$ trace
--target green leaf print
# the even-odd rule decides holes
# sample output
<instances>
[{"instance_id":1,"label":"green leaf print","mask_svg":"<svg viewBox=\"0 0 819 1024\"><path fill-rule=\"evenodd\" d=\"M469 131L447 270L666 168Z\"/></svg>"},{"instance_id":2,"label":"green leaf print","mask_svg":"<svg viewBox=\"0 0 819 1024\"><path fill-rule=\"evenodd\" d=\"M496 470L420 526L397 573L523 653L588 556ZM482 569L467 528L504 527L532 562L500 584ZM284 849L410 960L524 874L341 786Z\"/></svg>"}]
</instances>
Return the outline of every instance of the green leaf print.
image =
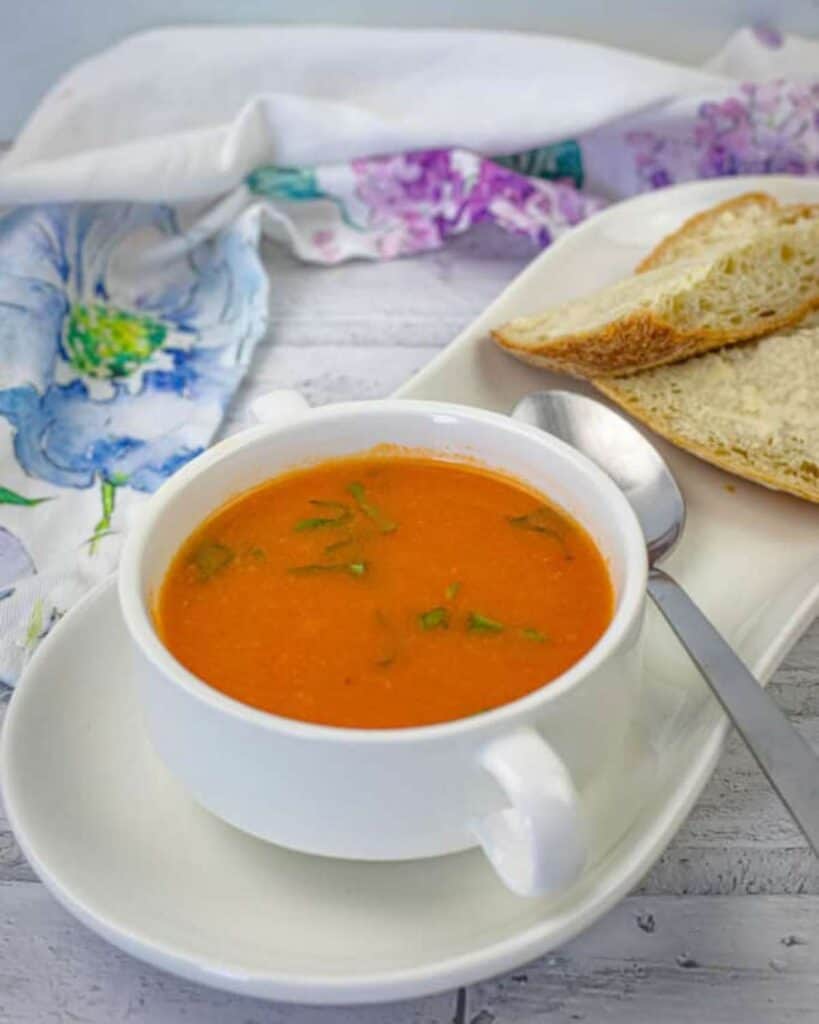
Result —
<instances>
[{"instance_id":1,"label":"green leaf print","mask_svg":"<svg viewBox=\"0 0 819 1024\"><path fill-rule=\"evenodd\" d=\"M534 177L555 180L570 179L578 189L582 187L584 179L584 170L580 146L574 139L569 139L520 153L505 156L493 157L494 161L519 173Z\"/></svg>"},{"instance_id":2,"label":"green leaf print","mask_svg":"<svg viewBox=\"0 0 819 1024\"><path fill-rule=\"evenodd\" d=\"M96 524L92 535L89 541L90 545L90 553L94 554L101 539L111 533L111 526L116 498L116 487L120 485L120 481L105 480L101 481L101 493L102 515Z\"/></svg>"},{"instance_id":3,"label":"green leaf print","mask_svg":"<svg viewBox=\"0 0 819 1024\"><path fill-rule=\"evenodd\" d=\"M6 487L0 486L0 505L13 505L27 507L34 507L44 502L49 501L53 499L47 497L41 498L28 498Z\"/></svg>"},{"instance_id":4,"label":"green leaf print","mask_svg":"<svg viewBox=\"0 0 819 1024\"><path fill-rule=\"evenodd\" d=\"M42 598L38 598L34 602L27 626L26 631L25 643L26 649L30 651L34 647L42 632L44 621L43 611L44 611Z\"/></svg>"},{"instance_id":5,"label":"green leaf print","mask_svg":"<svg viewBox=\"0 0 819 1024\"><path fill-rule=\"evenodd\" d=\"M247 186L252 192L272 199L295 200L310 200L323 197L324 193L318 185L315 173L311 168L263 166L251 172L246 179Z\"/></svg>"}]
</instances>

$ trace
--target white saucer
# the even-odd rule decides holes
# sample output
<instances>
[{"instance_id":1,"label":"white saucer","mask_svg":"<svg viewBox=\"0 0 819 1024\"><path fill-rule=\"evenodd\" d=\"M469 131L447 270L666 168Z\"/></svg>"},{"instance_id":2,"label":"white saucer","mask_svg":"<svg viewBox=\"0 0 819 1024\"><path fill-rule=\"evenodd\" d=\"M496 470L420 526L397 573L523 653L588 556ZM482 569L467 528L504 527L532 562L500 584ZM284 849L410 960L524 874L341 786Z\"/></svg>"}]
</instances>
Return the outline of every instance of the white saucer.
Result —
<instances>
[{"instance_id":1,"label":"white saucer","mask_svg":"<svg viewBox=\"0 0 819 1024\"><path fill-rule=\"evenodd\" d=\"M39 649L12 699L3 732L0 765L9 820L34 869L62 903L90 927L130 953L189 978L246 994L307 1003L349 1003L393 1000L444 990L500 973L552 949L587 927L635 885L662 851L705 785L721 749L726 726L703 684L663 624L652 616L647 636L644 692L633 750L636 777L652 779L638 818L560 901L526 901L504 891L478 852L402 864L366 864L326 860L290 853L242 835L196 807L158 761L146 741L130 680L130 650L112 584L105 584L73 610ZM819 600L819 534L816 508L735 480L729 494L725 475L680 452L668 452L691 508L686 538L670 564L760 677L766 679L815 614ZM588 222L538 259L472 327L402 393L507 409L525 391L548 384L549 377L518 364L485 344L487 326L549 302L558 290L589 288L631 268L641 252L691 213L734 192L765 188L792 200L819 201L819 184L789 179L736 179L665 190L622 204Z\"/></svg>"},{"instance_id":2,"label":"white saucer","mask_svg":"<svg viewBox=\"0 0 819 1024\"><path fill-rule=\"evenodd\" d=\"M131 650L112 582L92 593L62 621L37 653L13 697L4 726L1 764L8 820L36 872L55 895L80 920L126 951L183 976L240 992L284 1000L335 1003L390 1000L448 988L496 973L530 959L578 930L620 895L621 889L600 890L593 878L558 905L520 899L503 889L479 852L398 864L365 864L304 856L279 849L234 830L195 805L159 761L146 739L131 677Z\"/></svg>"}]
</instances>

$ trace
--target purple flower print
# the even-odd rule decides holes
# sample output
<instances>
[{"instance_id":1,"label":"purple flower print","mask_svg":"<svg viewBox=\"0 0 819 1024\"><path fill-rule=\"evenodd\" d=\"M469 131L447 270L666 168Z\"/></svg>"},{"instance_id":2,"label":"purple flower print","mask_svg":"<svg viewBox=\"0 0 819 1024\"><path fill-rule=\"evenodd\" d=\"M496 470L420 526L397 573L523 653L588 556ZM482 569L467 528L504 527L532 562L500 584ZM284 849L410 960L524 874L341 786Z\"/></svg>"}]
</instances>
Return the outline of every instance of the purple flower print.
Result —
<instances>
[{"instance_id":1,"label":"purple flower print","mask_svg":"<svg viewBox=\"0 0 819 1024\"><path fill-rule=\"evenodd\" d=\"M631 149L638 175L647 188L657 188L677 181L743 174L787 173L803 175L819 173L819 83L803 83L778 80L765 83L744 83L736 95L701 103L692 124L664 132L638 131L626 134L626 143Z\"/></svg>"},{"instance_id":2,"label":"purple flower print","mask_svg":"<svg viewBox=\"0 0 819 1024\"><path fill-rule=\"evenodd\" d=\"M471 153L458 150L428 150L403 155L353 160L356 198L367 213L362 229L375 234L378 255L387 258L438 248L449 237L481 222L491 222L506 230L525 236L544 247L557 235L598 209L603 204L594 197L583 195L571 184L531 178Z\"/></svg>"},{"instance_id":3,"label":"purple flower print","mask_svg":"<svg viewBox=\"0 0 819 1024\"><path fill-rule=\"evenodd\" d=\"M748 83L741 86L739 97L731 97L719 103L704 103L700 108L694 136L699 153L698 170L703 177L727 174L768 173L816 173L819 169L819 84L803 84L778 81L764 84Z\"/></svg>"}]
</instances>

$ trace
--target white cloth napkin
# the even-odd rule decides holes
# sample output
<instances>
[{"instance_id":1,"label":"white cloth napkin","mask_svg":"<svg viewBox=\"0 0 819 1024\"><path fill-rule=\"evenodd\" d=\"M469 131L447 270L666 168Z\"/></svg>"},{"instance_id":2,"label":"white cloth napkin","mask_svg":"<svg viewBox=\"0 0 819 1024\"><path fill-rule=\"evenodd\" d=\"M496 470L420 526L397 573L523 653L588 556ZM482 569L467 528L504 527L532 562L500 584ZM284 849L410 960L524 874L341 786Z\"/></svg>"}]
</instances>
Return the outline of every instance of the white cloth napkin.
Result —
<instances>
[{"instance_id":1,"label":"white cloth napkin","mask_svg":"<svg viewBox=\"0 0 819 1024\"><path fill-rule=\"evenodd\" d=\"M100 198L175 201L213 196L229 190L260 164L295 165L342 162L357 157L425 148L459 147L487 154L518 152L594 128L615 118L678 95L720 87L723 77L583 42L546 36L456 31L405 31L257 26L163 30L136 36L74 69L53 88L21 134L0 175L0 201Z\"/></svg>"},{"instance_id":2,"label":"white cloth napkin","mask_svg":"<svg viewBox=\"0 0 819 1024\"><path fill-rule=\"evenodd\" d=\"M670 100L725 92L735 81L817 75L819 44L792 37L780 39L770 30L741 30L702 71L578 40L530 34L461 31L249 26L165 29L135 36L74 68L54 85L23 130L12 152L0 164L0 202L120 199L172 202L208 198L227 192L259 165L293 166L336 163L360 157L425 148L458 147L489 155L516 153L587 133ZM606 185L605 167L591 184Z\"/></svg>"}]
</instances>

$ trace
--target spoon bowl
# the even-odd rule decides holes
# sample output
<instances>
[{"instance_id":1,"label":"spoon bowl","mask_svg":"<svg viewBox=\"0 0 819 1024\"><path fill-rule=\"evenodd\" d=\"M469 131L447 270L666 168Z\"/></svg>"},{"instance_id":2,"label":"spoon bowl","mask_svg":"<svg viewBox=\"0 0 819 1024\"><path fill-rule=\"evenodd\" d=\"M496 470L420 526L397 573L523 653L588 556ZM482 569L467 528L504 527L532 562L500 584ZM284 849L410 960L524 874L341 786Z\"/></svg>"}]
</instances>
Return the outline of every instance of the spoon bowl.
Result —
<instances>
[{"instance_id":1,"label":"spoon bowl","mask_svg":"<svg viewBox=\"0 0 819 1024\"><path fill-rule=\"evenodd\" d=\"M512 417L540 428L575 447L612 478L628 498L641 524L649 556L648 592L723 707L814 850L819 855L819 759L705 615L679 584L655 565L677 544L685 524L685 501L675 480L658 451L629 421L599 401L571 392L556 390L531 393L516 404Z\"/></svg>"},{"instance_id":2,"label":"spoon bowl","mask_svg":"<svg viewBox=\"0 0 819 1024\"><path fill-rule=\"evenodd\" d=\"M631 423L598 401L571 392L554 390L534 393L524 397L514 408L512 418L537 426L580 451L611 477L624 493L638 516L645 538L651 565L670 553L681 537L685 523L685 502L674 477L660 454Z\"/></svg>"}]
</instances>

